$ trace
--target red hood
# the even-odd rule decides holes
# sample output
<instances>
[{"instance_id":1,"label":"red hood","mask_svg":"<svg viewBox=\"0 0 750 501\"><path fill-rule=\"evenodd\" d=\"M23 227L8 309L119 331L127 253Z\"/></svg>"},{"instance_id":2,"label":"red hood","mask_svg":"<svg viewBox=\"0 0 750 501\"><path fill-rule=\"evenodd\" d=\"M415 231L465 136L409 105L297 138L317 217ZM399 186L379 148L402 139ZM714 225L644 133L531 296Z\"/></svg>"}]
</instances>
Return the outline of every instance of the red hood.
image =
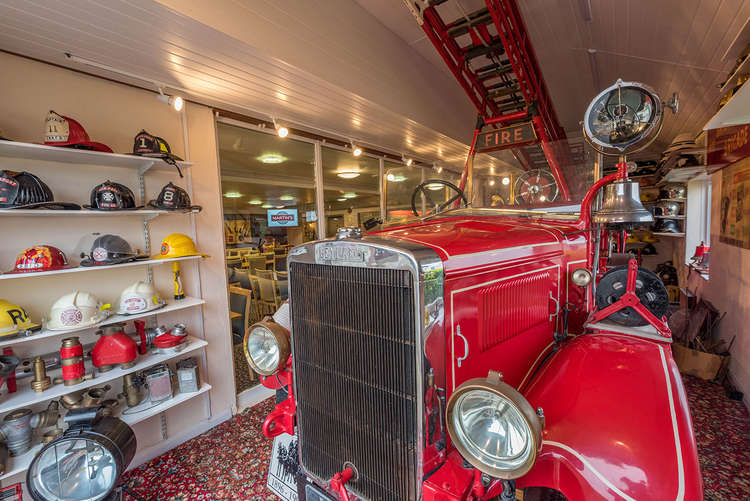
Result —
<instances>
[{"instance_id":1,"label":"red hood","mask_svg":"<svg viewBox=\"0 0 750 501\"><path fill-rule=\"evenodd\" d=\"M446 272L457 271L526 257L528 258L560 253L565 239L564 233L577 230L572 223L538 222L504 216L487 217L457 216L391 228L375 233L378 237L399 239L422 244L434 249L443 260Z\"/></svg>"}]
</instances>

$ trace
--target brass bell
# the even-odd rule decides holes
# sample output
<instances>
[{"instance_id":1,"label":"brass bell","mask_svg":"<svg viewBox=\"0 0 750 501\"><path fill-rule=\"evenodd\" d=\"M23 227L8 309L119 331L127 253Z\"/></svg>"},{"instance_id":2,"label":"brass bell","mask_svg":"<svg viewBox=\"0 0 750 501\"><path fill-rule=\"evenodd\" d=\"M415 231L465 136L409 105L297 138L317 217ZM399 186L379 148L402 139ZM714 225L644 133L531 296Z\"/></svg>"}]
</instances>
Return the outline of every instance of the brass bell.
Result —
<instances>
[{"instance_id":1,"label":"brass bell","mask_svg":"<svg viewBox=\"0 0 750 501\"><path fill-rule=\"evenodd\" d=\"M592 216L592 222L608 225L643 225L653 223L654 217L642 204L640 200L639 186L637 182L626 179L616 181L605 186L604 197L602 208Z\"/></svg>"}]
</instances>

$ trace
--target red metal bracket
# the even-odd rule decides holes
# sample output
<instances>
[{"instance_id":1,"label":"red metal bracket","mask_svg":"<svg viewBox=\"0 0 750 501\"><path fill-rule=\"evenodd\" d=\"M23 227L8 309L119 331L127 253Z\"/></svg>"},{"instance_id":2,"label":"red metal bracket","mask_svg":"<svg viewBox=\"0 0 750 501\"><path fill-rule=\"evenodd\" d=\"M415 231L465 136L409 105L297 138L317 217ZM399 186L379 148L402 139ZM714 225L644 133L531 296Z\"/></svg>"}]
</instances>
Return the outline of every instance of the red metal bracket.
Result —
<instances>
[{"instance_id":1,"label":"red metal bracket","mask_svg":"<svg viewBox=\"0 0 750 501\"><path fill-rule=\"evenodd\" d=\"M265 387L273 389L279 389L286 386L288 394L287 399L277 404L274 409L266 418L263 423L262 430L264 435L268 438L273 438L284 433L292 435L294 434L296 411L296 401L294 395L292 377L291 356L283 369L274 375L262 378L262 383Z\"/></svg>"},{"instance_id":2,"label":"red metal bracket","mask_svg":"<svg viewBox=\"0 0 750 501\"><path fill-rule=\"evenodd\" d=\"M350 501L349 495L345 485L350 481L354 474L354 470L350 467L346 467L342 472L336 473L329 483L332 489L338 492L341 499L341 501Z\"/></svg>"},{"instance_id":3,"label":"red metal bracket","mask_svg":"<svg viewBox=\"0 0 750 501\"><path fill-rule=\"evenodd\" d=\"M666 338L671 338L671 331L668 326L666 317L658 318L649 311L641 302L636 293L636 281L638 269L637 263L635 259L631 259L628 264L628 276L626 284L626 291L617 301L603 309L592 313L590 323L594 323L605 319L614 313L628 307L632 308L657 330L660 335Z\"/></svg>"}]
</instances>

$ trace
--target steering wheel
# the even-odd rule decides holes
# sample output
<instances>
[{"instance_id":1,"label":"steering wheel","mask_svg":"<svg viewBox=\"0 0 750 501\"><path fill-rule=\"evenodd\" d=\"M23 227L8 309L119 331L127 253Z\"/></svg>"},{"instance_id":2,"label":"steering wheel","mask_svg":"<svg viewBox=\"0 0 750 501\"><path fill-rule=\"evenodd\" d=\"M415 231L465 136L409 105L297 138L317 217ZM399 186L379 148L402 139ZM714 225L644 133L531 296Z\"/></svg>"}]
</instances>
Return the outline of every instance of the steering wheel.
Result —
<instances>
[{"instance_id":1,"label":"steering wheel","mask_svg":"<svg viewBox=\"0 0 750 501\"><path fill-rule=\"evenodd\" d=\"M550 171L541 169L534 169L525 172L518 176L515 183L515 196L517 205L532 204L542 202L552 202L558 197L559 191L555 178Z\"/></svg>"},{"instance_id":2,"label":"steering wheel","mask_svg":"<svg viewBox=\"0 0 750 501\"><path fill-rule=\"evenodd\" d=\"M444 210L459 199L463 200L464 207L468 207L468 201L466 196L462 190L451 182L439 179L425 181L416 187L412 195L411 202L411 207L413 212L416 217L421 217L416 205L417 196L421 193L425 197L427 204L433 208L432 212L427 212L431 214L436 214ZM435 203L429 192L433 190L426 187L435 185L437 184L444 185L457 193L447 201L440 203Z\"/></svg>"}]
</instances>

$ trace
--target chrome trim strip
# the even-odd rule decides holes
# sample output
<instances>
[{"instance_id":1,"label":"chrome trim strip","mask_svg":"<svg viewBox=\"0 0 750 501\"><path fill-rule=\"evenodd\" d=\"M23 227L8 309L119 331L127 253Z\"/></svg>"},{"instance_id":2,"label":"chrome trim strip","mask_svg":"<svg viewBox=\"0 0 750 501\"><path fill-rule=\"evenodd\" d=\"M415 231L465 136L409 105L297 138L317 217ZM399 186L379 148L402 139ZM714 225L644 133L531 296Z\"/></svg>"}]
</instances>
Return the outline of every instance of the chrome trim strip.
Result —
<instances>
[{"instance_id":1,"label":"chrome trim strip","mask_svg":"<svg viewBox=\"0 0 750 501\"><path fill-rule=\"evenodd\" d=\"M416 369L417 411L415 422L417 423L416 468L417 501L422 499L421 485L424 467L423 460L425 430L424 415L425 372L424 359L427 334L438 322L442 324L444 316L444 278L443 261L433 249L422 245L400 239L366 236L362 238L337 240L328 239L308 243L292 248L288 255L288 265L295 262L333 266L355 266L407 270L411 272L414 280L415 305L418 309L415 316L415 327L421 347L415 365ZM306 471L305 472L327 488L327 480L318 478ZM297 373L293 370L293 382L295 393L297 389ZM301 445L298 449L299 465L304 468L301 455ZM292 283L294 276L289 273L289 291L293 290ZM362 261L356 260L360 252L362 252ZM431 315L427 320L424 315L425 310ZM290 330L292 338L294 334L293 323ZM292 342L292 357L294 357L294 342Z\"/></svg>"}]
</instances>

